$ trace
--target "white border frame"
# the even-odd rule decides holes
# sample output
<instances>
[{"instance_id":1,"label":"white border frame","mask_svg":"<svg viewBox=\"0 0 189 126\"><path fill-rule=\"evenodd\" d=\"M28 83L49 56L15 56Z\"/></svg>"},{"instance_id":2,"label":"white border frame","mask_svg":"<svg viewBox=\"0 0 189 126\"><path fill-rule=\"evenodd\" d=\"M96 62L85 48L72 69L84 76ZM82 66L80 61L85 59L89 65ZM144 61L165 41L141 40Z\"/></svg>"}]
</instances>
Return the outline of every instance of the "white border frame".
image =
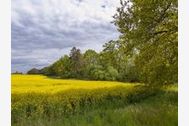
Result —
<instances>
[{"instance_id":1,"label":"white border frame","mask_svg":"<svg viewBox=\"0 0 189 126\"><path fill-rule=\"evenodd\" d=\"M9 0L1 0L0 3L0 125L3 126L11 126L11 85L10 81L11 69L11 19L11 1Z\"/></svg>"},{"instance_id":2,"label":"white border frame","mask_svg":"<svg viewBox=\"0 0 189 126\"><path fill-rule=\"evenodd\" d=\"M189 94L189 56L189 0L178 0L179 4L178 9L179 7L179 22L178 27L179 25L178 34L179 32L178 39L179 43L178 48L179 53L178 58L179 58L178 67L179 80L178 83L179 87L178 94L179 99L178 106L178 121L179 126L189 126L189 102L188 98Z\"/></svg>"}]
</instances>

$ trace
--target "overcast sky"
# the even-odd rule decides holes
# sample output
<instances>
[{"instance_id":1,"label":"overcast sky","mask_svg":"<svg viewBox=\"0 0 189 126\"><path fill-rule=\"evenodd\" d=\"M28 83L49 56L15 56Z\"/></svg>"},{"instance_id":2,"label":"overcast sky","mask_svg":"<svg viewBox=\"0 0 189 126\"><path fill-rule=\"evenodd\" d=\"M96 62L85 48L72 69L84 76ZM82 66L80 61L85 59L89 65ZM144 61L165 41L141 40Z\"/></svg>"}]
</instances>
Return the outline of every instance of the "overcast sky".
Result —
<instances>
[{"instance_id":1,"label":"overcast sky","mask_svg":"<svg viewBox=\"0 0 189 126\"><path fill-rule=\"evenodd\" d=\"M102 45L110 40L118 38L119 34L114 25L110 23L113 19L112 17L115 13L116 9L119 5L119 0L12 0L12 17L11 21L12 57L12 72L18 71L25 72L29 69L34 67L41 68L50 64L65 54L69 54L70 49L74 46L81 49L82 53L87 49L93 49L99 52L102 48Z\"/></svg>"}]
</instances>

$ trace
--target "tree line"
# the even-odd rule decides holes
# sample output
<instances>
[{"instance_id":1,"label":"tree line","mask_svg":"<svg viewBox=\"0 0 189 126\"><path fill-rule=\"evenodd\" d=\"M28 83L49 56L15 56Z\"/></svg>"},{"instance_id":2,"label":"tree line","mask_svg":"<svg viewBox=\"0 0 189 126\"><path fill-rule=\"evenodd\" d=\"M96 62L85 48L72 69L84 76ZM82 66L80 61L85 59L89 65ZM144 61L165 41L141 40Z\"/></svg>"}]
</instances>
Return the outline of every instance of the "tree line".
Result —
<instances>
[{"instance_id":1,"label":"tree line","mask_svg":"<svg viewBox=\"0 0 189 126\"><path fill-rule=\"evenodd\" d=\"M45 67L40 70L34 68L29 71L28 70L28 74L43 74L48 76L64 78L75 78L79 79L100 80L111 80L126 81L135 82L139 80L137 72L133 63L132 58L126 57L124 56L126 55L119 55L121 54L117 52L120 50L116 49L115 48L115 41L109 41L111 42L105 44L104 47L103 51L102 51L98 53L94 50L89 49L84 53L82 54L80 50L75 47L72 48L69 55L65 55L55 62L49 66Z\"/></svg>"},{"instance_id":2,"label":"tree line","mask_svg":"<svg viewBox=\"0 0 189 126\"><path fill-rule=\"evenodd\" d=\"M120 4L121 6L117 8L117 13L113 16L114 20L113 22L121 34L118 40L112 40L103 45L103 50L98 53L90 49L82 54L80 50L75 47L72 48L69 55L65 55L51 65L40 70L41 73L50 76L54 76L62 78L76 78L80 79L101 80L112 80L134 82L142 82L151 85L159 85L177 83L178 79L178 4L177 0L120 0Z\"/></svg>"}]
</instances>

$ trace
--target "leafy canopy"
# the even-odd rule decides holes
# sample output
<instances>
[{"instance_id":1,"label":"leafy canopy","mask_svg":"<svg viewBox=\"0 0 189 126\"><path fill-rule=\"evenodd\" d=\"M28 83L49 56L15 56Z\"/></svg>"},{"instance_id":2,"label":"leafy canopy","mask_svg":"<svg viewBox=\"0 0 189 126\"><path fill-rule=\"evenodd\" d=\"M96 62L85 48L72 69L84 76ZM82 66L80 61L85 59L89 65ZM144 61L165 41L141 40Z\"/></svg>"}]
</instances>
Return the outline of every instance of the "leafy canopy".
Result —
<instances>
[{"instance_id":1,"label":"leafy canopy","mask_svg":"<svg viewBox=\"0 0 189 126\"><path fill-rule=\"evenodd\" d=\"M126 55L136 55L135 63L137 67L143 81L149 84L166 84L173 83L177 81L178 69L178 38L177 40L178 34L178 15L177 0L130 0L124 1L126 0L121 0L121 7L117 8L117 12L114 16L115 21L114 22L118 29L121 33L120 39L121 49Z\"/></svg>"}]
</instances>

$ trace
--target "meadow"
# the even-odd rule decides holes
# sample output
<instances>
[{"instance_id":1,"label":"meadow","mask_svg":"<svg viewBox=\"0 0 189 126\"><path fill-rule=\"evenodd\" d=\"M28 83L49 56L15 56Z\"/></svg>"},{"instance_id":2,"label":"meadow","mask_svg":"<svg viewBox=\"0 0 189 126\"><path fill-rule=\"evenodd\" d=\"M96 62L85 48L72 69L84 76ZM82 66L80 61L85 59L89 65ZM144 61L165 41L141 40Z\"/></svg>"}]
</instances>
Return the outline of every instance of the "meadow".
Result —
<instances>
[{"instance_id":1,"label":"meadow","mask_svg":"<svg viewBox=\"0 0 189 126\"><path fill-rule=\"evenodd\" d=\"M178 104L177 85L166 86L156 89L149 88L143 84L135 83L128 83L109 81L90 81L84 80L62 79L55 79L40 75L12 75L12 103L11 107L12 121L12 126L178 126Z\"/></svg>"}]
</instances>

